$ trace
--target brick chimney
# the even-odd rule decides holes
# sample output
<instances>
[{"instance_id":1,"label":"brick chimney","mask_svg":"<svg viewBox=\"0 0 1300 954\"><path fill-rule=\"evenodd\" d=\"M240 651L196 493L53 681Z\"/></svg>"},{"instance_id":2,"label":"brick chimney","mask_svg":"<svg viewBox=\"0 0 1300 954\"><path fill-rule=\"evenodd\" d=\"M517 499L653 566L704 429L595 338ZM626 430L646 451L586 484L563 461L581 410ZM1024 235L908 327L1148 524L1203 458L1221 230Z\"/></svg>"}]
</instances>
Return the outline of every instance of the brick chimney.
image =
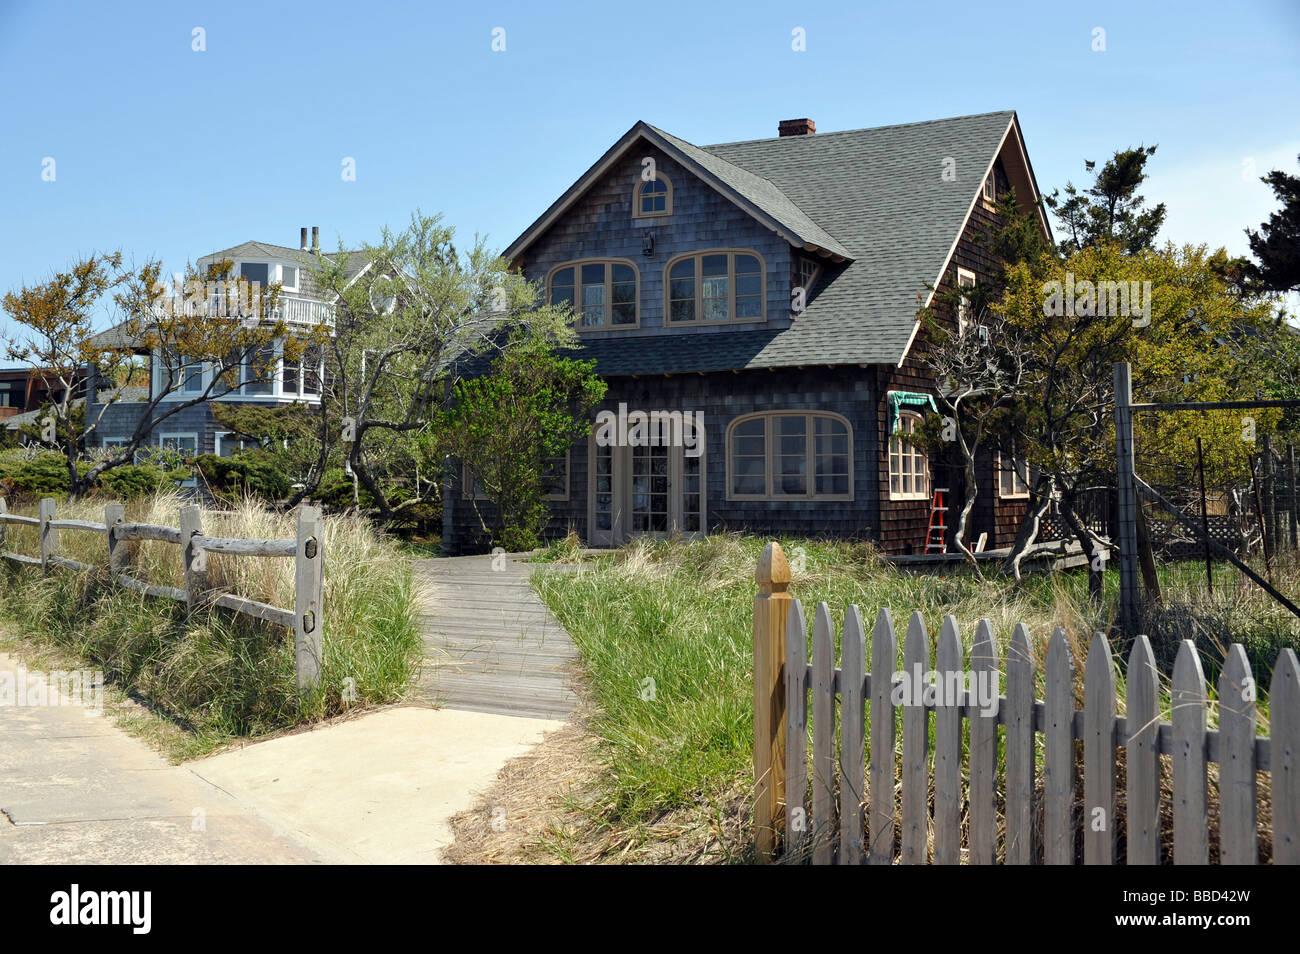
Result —
<instances>
[{"instance_id":1,"label":"brick chimney","mask_svg":"<svg viewBox=\"0 0 1300 954\"><path fill-rule=\"evenodd\" d=\"M308 233L307 227L300 227L300 250L306 252L309 250L307 237Z\"/></svg>"},{"instance_id":2,"label":"brick chimney","mask_svg":"<svg viewBox=\"0 0 1300 954\"><path fill-rule=\"evenodd\" d=\"M779 121L779 137L811 135L815 133L815 124L813 120L805 118Z\"/></svg>"}]
</instances>

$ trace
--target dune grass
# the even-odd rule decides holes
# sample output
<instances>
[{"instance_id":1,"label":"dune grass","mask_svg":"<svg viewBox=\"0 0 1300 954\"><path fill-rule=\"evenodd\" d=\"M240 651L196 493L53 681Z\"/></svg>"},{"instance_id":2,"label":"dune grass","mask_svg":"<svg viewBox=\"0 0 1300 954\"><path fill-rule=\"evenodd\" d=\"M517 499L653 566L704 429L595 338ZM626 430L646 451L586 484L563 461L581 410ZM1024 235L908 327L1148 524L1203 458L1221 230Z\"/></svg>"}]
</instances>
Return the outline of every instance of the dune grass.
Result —
<instances>
[{"instance_id":1,"label":"dune grass","mask_svg":"<svg viewBox=\"0 0 1300 954\"><path fill-rule=\"evenodd\" d=\"M357 517L324 517L325 588L323 613L324 661L319 689L302 694L296 688L292 631L220 609L187 615L183 604L148 598L108 584L106 541L101 533L60 530L59 554L98 567L85 573L53 568L48 574L4 560L0 607L13 647L22 655L75 661L102 670L111 686L143 703L171 726L148 734L174 759L196 756L235 738L257 736L342 714L357 707L397 701L413 678L420 657L410 562L395 544ZM294 560L242 557L207 555L210 586L282 607L294 606ZM273 513L247 500L230 513L204 513L204 531L210 535L249 538L294 538L296 515ZM183 587L180 547L160 541L129 542L133 576L154 584ZM182 499L173 493L127 503L126 520L176 526ZM59 518L103 521L104 499L58 505ZM7 549L30 555L38 553L36 527L9 525Z\"/></svg>"},{"instance_id":2,"label":"dune grass","mask_svg":"<svg viewBox=\"0 0 1300 954\"><path fill-rule=\"evenodd\" d=\"M613 845L636 841L652 855L654 838L670 832L682 859L747 860L746 827L733 816L747 813L752 771L752 614L755 568L765 540L720 534L701 541L634 543L585 567L583 573L536 573L533 583L579 646L597 710L591 724L600 744L602 764L596 794L586 808L588 828ZM810 627L817 601L828 603L838 632L849 604L859 605L869 631L879 607L891 610L901 651L906 624L915 609L923 614L933 645L945 615L954 615L969 648L978 619L990 619L1004 658L1015 623L1026 622L1033 639L1040 685L1047 644L1055 625L1065 628L1075 660L1083 661L1091 633L1108 630L1117 613L1116 573L1108 573L1103 603L1097 608L1088 600L1086 573L1036 574L1019 586L1001 576L982 581L964 567L907 573L882 562L871 546L794 539L781 541L793 568L792 594L803 602ZM1148 632L1157 651L1166 694L1178 640L1195 639L1211 689L1229 642L1244 642L1263 688L1280 645L1300 645L1297 621L1256 589L1230 580L1226 570L1212 599L1204 593L1203 565L1162 565L1163 607L1148 607ZM1129 647L1113 642L1122 712L1123 666ZM1260 696L1261 733L1267 729L1267 698ZM1077 697L1081 699L1083 666L1077 665Z\"/></svg>"}]
</instances>

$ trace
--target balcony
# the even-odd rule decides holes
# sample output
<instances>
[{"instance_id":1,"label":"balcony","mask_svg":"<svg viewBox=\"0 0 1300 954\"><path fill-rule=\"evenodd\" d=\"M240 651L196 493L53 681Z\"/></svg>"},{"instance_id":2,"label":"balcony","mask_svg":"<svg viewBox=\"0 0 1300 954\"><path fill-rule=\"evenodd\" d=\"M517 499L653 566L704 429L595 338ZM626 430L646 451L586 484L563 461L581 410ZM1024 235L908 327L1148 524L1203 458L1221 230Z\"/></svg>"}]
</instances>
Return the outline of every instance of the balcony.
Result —
<instances>
[{"instance_id":1,"label":"balcony","mask_svg":"<svg viewBox=\"0 0 1300 954\"><path fill-rule=\"evenodd\" d=\"M207 296L199 303L187 301L177 297L169 297L157 303L154 307L155 313L160 316L173 313L173 309L189 308L189 314L197 314L200 308L202 314L216 316L251 316L255 311L263 320L280 321L301 326L334 325L334 306L330 303L281 293L274 309L268 308L266 303L259 298L219 293Z\"/></svg>"}]
</instances>

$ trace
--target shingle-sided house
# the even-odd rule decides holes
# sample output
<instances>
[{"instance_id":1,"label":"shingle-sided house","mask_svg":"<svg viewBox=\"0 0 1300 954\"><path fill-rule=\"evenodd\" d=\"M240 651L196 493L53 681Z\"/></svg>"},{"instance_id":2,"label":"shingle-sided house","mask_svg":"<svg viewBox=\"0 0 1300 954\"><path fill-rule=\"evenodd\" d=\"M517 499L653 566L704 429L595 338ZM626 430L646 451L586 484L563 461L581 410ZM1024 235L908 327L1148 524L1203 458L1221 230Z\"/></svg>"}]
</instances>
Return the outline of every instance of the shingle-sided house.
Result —
<instances>
[{"instance_id":1,"label":"shingle-sided house","mask_svg":"<svg viewBox=\"0 0 1300 954\"><path fill-rule=\"evenodd\" d=\"M701 414L703 451L623 438L624 428L600 429L557 464L549 534L574 529L589 545L610 545L637 535L692 534L727 529L872 539L892 553L924 553L936 488L961 496L961 470L900 439L927 412L936 387L919 354L917 309L939 289L992 280L991 263L974 236L995 222L994 198L1010 188L1050 236L1017 115L1009 111L887 127L817 134L811 120L782 121L777 138L700 147L640 121L612 146L503 253L528 279L544 283L550 301L570 303L578 317L582 357L592 358L610 389L600 410L628 416L659 411ZM992 548L1010 544L1027 502L1027 488L1013 459L994 450L980 464L981 497L968 540ZM456 478L444 506L444 544L451 553L485 546L463 473Z\"/></svg>"},{"instance_id":2,"label":"shingle-sided house","mask_svg":"<svg viewBox=\"0 0 1300 954\"><path fill-rule=\"evenodd\" d=\"M210 453L228 457L241 449L240 443L221 430L214 417L210 401L167 413L203 392L213 371L209 366L169 369L161 354L139 349L148 359L149 386L135 389L139 394L120 399L108 407L89 444L105 448L126 443L148 408L149 399L171 389L157 402L152 417L167 417L155 427L148 444L178 451L187 457ZM307 228L302 228L299 248L250 241L200 257L195 264L200 274L211 264L227 260L234 263L234 275L264 288L279 282L278 315L293 329L333 323L334 305L323 297L313 280L312 265L319 251L318 229L313 228L311 246L307 241ZM237 390L212 399L217 402L285 405L297 402L313 404L320 400L321 365L305 361L286 363L277 345L273 376L249 372L247 361L241 371L241 384ZM97 381L87 413L87 421L97 420L104 406L98 399L109 392ZM348 253L347 266L353 280L366 267L366 257L360 253ZM121 325L98 335L100 345L123 345ZM164 384L173 375L174 385Z\"/></svg>"}]
</instances>

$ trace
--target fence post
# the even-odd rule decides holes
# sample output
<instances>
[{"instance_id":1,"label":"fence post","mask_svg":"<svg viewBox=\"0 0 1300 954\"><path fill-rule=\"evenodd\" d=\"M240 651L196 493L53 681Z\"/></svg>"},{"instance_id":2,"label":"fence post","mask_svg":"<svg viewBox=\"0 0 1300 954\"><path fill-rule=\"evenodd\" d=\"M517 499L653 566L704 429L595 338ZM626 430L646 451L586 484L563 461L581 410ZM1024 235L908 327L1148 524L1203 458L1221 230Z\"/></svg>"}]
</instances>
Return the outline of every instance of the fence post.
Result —
<instances>
[{"instance_id":1,"label":"fence post","mask_svg":"<svg viewBox=\"0 0 1300 954\"><path fill-rule=\"evenodd\" d=\"M55 517L55 502L53 498L42 498L39 503L38 513L39 517L40 560L43 572L48 571L49 559L57 554L58 531L48 525Z\"/></svg>"},{"instance_id":2,"label":"fence post","mask_svg":"<svg viewBox=\"0 0 1300 954\"><path fill-rule=\"evenodd\" d=\"M295 655L298 686L300 690L316 684L319 680L322 661L323 546L321 517L319 508L304 504L299 507L295 564Z\"/></svg>"},{"instance_id":3,"label":"fence post","mask_svg":"<svg viewBox=\"0 0 1300 954\"><path fill-rule=\"evenodd\" d=\"M779 544L771 541L763 550L755 575L759 590L755 598L753 620L755 811L754 819L756 844L760 860L774 860L778 837L784 826L784 791L785 717L784 666L787 618L792 598L787 589L791 578L786 558Z\"/></svg>"},{"instance_id":4,"label":"fence post","mask_svg":"<svg viewBox=\"0 0 1300 954\"><path fill-rule=\"evenodd\" d=\"M196 504L189 504L180 507L180 528L183 575L186 593L187 610L192 613L201 602L206 590L206 552L194 547L192 541L193 536L202 534L201 508Z\"/></svg>"},{"instance_id":5,"label":"fence post","mask_svg":"<svg viewBox=\"0 0 1300 954\"><path fill-rule=\"evenodd\" d=\"M7 521L0 520L0 553L7 551ZM7 503L5 499L0 496L0 516L7 514Z\"/></svg>"},{"instance_id":6,"label":"fence post","mask_svg":"<svg viewBox=\"0 0 1300 954\"><path fill-rule=\"evenodd\" d=\"M115 581L118 575L127 569L128 559L128 552L125 542L117 539L116 530L124 521L124 506L119 503L110 503L105 506L105 521L109 560L110 579Z\"/></svg>"},{"instance_id":7,"label":"fence post","mask_svg":"<svg viewBox=\"0 0 1300 954\"><path fill-rule=\"evenodd\" d=\"M1140 628L1137 575L1137 505L1134 467L1131 368L1127 362L1116 362L1114 366L1114 388L1117 467L1117 498L1120 550L1121 625L1125 637L1136 635Z\"/></svg>"}]
</instances>

